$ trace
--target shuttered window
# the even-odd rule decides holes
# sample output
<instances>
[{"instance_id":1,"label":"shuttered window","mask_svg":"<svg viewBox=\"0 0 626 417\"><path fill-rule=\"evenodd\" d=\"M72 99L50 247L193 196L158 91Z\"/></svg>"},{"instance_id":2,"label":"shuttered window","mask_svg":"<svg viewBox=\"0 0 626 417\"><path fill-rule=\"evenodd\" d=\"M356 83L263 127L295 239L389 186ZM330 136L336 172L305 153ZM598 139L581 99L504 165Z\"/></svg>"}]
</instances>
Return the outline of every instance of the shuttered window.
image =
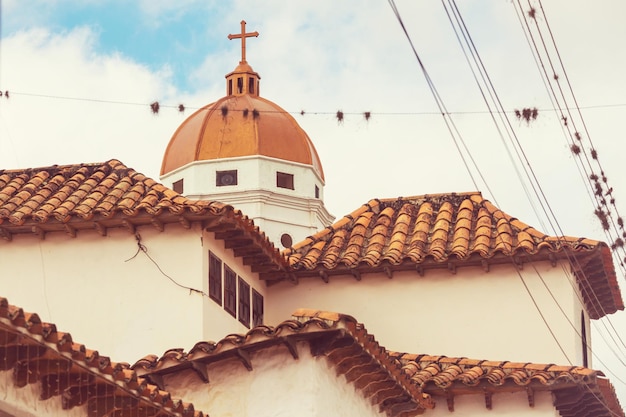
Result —
<instances>
[{"instance_id":1,"label":"shuttered window","mask_svg":"<svg viewBox=\"0 0 626 417\"><path fill-rule=\"evenodd\" d=\"M252 312L253 326L258 326L263 324L264 304L263 296L258 292L252 288Z\"/></svg>"},{"instance_id":2,"label":"shuttered window","mask_svg":"<svg viewBox=\"0 0 626 417\"><path fill-rule=\"evenodd\" d=\"M220 305L222 305L222 261L216 256L211 252L209 252L209 297L213 300Z\"/></svg>"},{"instance_id":3,"label":"shuttered window","mask_svg":"<svg viewBox=\"0 0 626 417\"><path fill-rule=\"evenodd\" d=\"M237 314L237 275L232 269L225 265L224 268L224 309L234 317L236 318Z\"/></svg>"},{"instance_id":4,"label":"shuttered window","mask_svg":"<svg viewBox=\"0 0 626 417\"><path fill-rule=\"evenodd\" d=\"M242 324L248 328L250 327L250 285L239 276L238 283L239 300L238 307L238 316L239 320Z\"/></svg>"}]
</instances>

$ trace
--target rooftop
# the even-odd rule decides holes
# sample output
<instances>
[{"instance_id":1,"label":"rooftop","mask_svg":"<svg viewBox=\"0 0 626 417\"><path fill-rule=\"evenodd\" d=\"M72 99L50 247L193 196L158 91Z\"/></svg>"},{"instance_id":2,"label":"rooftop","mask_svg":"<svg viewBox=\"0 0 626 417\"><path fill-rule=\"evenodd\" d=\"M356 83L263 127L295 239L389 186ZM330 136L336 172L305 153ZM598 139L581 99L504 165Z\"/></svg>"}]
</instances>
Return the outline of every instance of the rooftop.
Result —
<instances>
[{"instance_id":1,"label":"rooftop","mask_svg":"<svg viewBox=\"0 0 626 417\"><path fill-rule=\"evenodd\" d=\"M358 279L366 273L384 273L391 277L395 271L415 271L423 275L428 269L443 268L455 273L458 268L472 266L488 270L491 264L512 264L520 267L527 262L568 260L572 267L591 318L598 318L624 308L614 268L610 249L605 243L585 238L549 236L505 213L476 192L429 195L372 200L333 224L283 252L290 264L290 271L261 273L261 277L269 281L290 280L295 281L306 277L328 280L334 275L353 275Z\"/></svg>"}]
</instances>

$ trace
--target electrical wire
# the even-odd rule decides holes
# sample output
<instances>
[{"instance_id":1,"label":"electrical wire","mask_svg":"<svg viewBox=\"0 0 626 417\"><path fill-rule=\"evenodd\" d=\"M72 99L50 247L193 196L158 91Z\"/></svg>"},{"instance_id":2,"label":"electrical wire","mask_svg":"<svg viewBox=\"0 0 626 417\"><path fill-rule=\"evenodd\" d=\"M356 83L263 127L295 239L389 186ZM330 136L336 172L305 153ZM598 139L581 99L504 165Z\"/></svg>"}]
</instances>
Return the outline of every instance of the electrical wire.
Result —
<instances>
[{"instance_id":1,"label":"electrical wire","mask_svg":"<svg viewBox=\"0 0 626 417\"><path fill-rule=\"evenodd\" d=\"M187 286L181 284L172 277L163 271L161 267L150 255L146 246L142 242L142 238L139 233L135 233L135 237L137 244L137 250L134 255L124 262L128 262L137 257L138 253L143 253L156 267L161 274L168 279L174 284L179 287L187 290L191 293L196 293L208 297L208 295L204 291L200 290Z\"/></svg>"},{"instance_id":2,"label":"electrical wire","mask_svg":"<svg viewBox=\"0 0 626 417\"><path fill-rule=\"evenodd\" d=\"M119 105L135 106L149 108L151 103L146 103L135 101L112 100L97 98L68 96L8 90L5 91L10 91L10 96L23 96L27 97L86 102ZM400 116L441 115L441 111L415 111L411 112L403 111L388 111L384 112L367 112L371 115L382 116ZM308 115L336 115L337 111L317 110L319 111L303 111L257 110L261 113L280 113L303 116ZM599 109L621 107L626 107L626 103L610 103L575 107L568 110L589 109ZM447 115L474 115L487 114L492 113L488 110L464 110L457 111L447 110ZM188 110L198 110L205 106L185 106L183 111L180 110L180 104L176 105L170 104L161 104L159 101L159 107L173 109L180 113L184 113ZM354 115L363 116L366 111L343 111L343 115ZM550 108L542 108L536 109L540 112L545 112L557 110L554 106ZM516 111L505 111L506 114L514 115ZM495 113L500 113L500 110L491 110Z\"/></svg>"},{"instance_id":3,"label":"electrical wire","mask_svg":"<svg viewBox=\"0 0 626 417\"><path fill-rule=\"evenodd\" d=\"M566 81L569 93L574 104L573 109L566 105L568 112L571 110L576 110L587 139L591 145L591 149L597 149L593 142L592 137L583 116L569 77L564 65L551 28L546 15L545 11L543 7L543 3L539 0L539 4L544 20L547 29L559 62L561 70ZM597 155L593 158L602 172L605 172ZM621 218L617 207L615 203L612 203L618 217ZM586 156L588 162L589 162L588 157L586 152L583 152ZM619 231L617 235L619 237ZM626 238L626 235L622 236Z\"/></svg>"},{"instance_id":4,"label":"electrical wire","mask_svg":"<svg viewBox=\"0 0 626 417\"><path fill-rule=\"evenodd\" d=\"M478 68L486 71L482 62L474 45L468 30L463 21L459 11L454 0L448 0L454 12L454 15L461 30L464 38L467 43ZM537 310L548 330L566 358L569 360L558 339L552 330L550 325L546 319L535 299L533 295L520 273L520 278L527 292L534 304ZM465 49L460 41L460 38L451 17L445 4L442 0L447 15L458 39L469 66L472 71L474 78L485 101L490 112L492 111L489 104L487 101L486 96L476 75L474 71L473 67L469 61ZM545 204L556 224L560 231L560 226L558 225L558 221L547 200L534 173L530 164L526 158L527 164L531 172L537 186L540 191L544 201L543 203L540 198L539 198L540 204L544 207L544 211L547 215L546 207L543 205ZM495 97L497 97L497 93L496 93L490 80L487 83L486 79L488 79L488 75L485 75L481 72L482 81L486 84L489 89L490 86L489 93L491 99L495 101ZM565 315L568 320L570 324L575 330L578 335L582 338L582 337L573 324L569 318ZM564 315L563 309L557 301L553 296L553 300ZM616 379L620 381L621 383L625 383L619 376L611 371L611 373L615 375ZM511 132L513 137L517 140L514 131L511 126ZM518 145L523 154L523 149L518 140ZM502 138L502 131L497 127L498 132ZM624 363L614 350L613 351L623 364ZM492 117L493 122L497 125L496 120ZM599 358L597 359L605 366L607 365L602 362ZM593 297L596 297L597 301L597 295L593 293ZM498 112L501 114L506 114L506 112ZM577 292L574 287L574 292L577 293ZM598 304L603 308L601 303ZM534 184L532 180L530 184ZM547 216L549 220L551 216ZM500 104L499 98L497 101ZM526 173L528 176L529 174L527 171ZM593 351L592 353L597 357ZM523 182L520 177L520 181ZM552 221L550 221L553 227ZM537 193L537 198L539 196ZM554 294L550 293L552 296ZM508 147L505 148L508 150ZM525 159L525 153L524 156ZM519 170L518 173L519 176Z\"/></svg>"},{"instance_id":5,"label":"electrical wire","mask_svg":"<svg viewBox=\"0 0 626 417\"><path fill-rule=\"evenodd\" d=\"M541 318L548 331L551 335L554 341L568 362L571 364L571 360L550 325L547 319L538 304L535 298L520 272L517 270L519 278L523 285L529 297L532 301L534 305L537 312ZM432 84L432 82L428 76L423 64L420 59L411 41L407 31L404 25L397 9L394 4L392 0L389 0L389 2L408 39L411 44L413 51L416 56L424 74L427 78L430 87ZM475 79L476 80L482 95L487 103L486 97L474 73ZM435 97L439 104L440 99L434 91L434 84L431 88ZM455 28L455 32L457 35L457 39L459 39L458 35ZM512 263L514 263L513 256L511 258ZM466 167L469 173L469 169L466 163ZM458 145L456 149L460 152ZM495 96L495 89L492 90ZM493 118L494 123L498 123ZM489 106L487 107L491 110ZM477 166L478 171L480 171ZM445 2L444 5L445 8ZM457 11L458 14L458 8Z\"/></svg>"},{"instance_id":6,"label":"electrical wire","mask_svg":"<svg viewBox=\"0 0 626 417\"><path fill-rule=\"evenodd\" d=\"M555 83L564 106L557 105L564 128L567 132L568 143L574 154L578 156L583 155L585 161L577 159L577 165L584 169L585 184L588 184L593 199L597 208L594 213L602 220L603 228L609 242L615 242L612 248L618 264L622 270L622 276L626 276L626 268L624 264L626 252L622 237L626 238L622 220L613 197L613 188L609 185L599 160L597 151L593 143L582 113L578 107L578 103L562 60L541 1L538 0L543 16L542 20L548 30L560 69L567 82L569 96L576 106L570 107L567 103L568 99L559 81L561 77L558 75L536 15L536 10L529 0L527 4L530 8L529 17L533 21L547 61L552 72L552 77L547 73L546 66L541 62L541 71L547 83L549 93L558 101L557 94L551 83ZM587 140L591 143L592 158L597 163L607 190L606 192L602 189L602 185L598 180L598 176L593 173L589 154L584 146L578 146L576 139L582 143L582 136L575 127L576 119L569 109L574 109L585 132ZM527 21L525 20L525 27L532 40L532 52L537 55L541 61L541 54ZM606 203L607 196L611 197L610 202L618 217L614 219ZM523 10L520 1L516 0L519 10ZM616 222L620 227L621 231L615 226ZM570 127L574 128L573 134ZM603 206L607 208L605 213ZM595 175L595 183L593 179Z\"/></svg>"},{"instance_id":7,"label":"electrical wire","mask_svg":"<svg viewBox=\"0 0 626 417\"><path fill-rule=\"evenodd\" d=\"M548 90L550 97L554 96L555 101L558 103L556 96L555 90L551 87L550 82L551 78L545 70L545 65L541 61L540 53L537 47L537 43L534 42L532 33L530 32L530 28L526 21L524 21L522 27L526 27L527 30L532 42L529 42L529 47L530 45L533 52L533 55L537 55L539 57L539 61L538 68L540 68L540 72L543 73L549 87ZM611 320L607 316L607 320L612 328L618 339L621 342L622 346L626 347L626 345L615 328ZM561 65L563 73L566 74L564 66L561 60L559 54L559 61ZM524 12L523 11L521 4L518 0L517 4L520 10L520 11ZM558 51L556 44L554 41L554 38L551 34L551 38L554 43L554 48ZM536 22L537 30L540 32L536 17L532 18ZM547 17L544 11L544 16L543 20L548 25L547 21ZM574 96L573 89L571 89L571 84L567 83L570 87L572 96ZM596 294L590 294L598 301L599 301ZM558 77L552 77L554 81L558 83ZM624 274L624 267L622 263L618 263L622 267L622 271ZM547 55L549 53L546 46L544 49ZM579 111L579 114L584 124L584 118L583 120L582 115ZM519 13L516 7L516 11L519 18ZM571 120L574 117L571 117L571 113L567 113L569 114ZM588 175L585 169L585 178ZM610 233L606 236L611 239ZM564 95L562 89L558 90ZM561 234L563 234L561 230L559 225L559 230ZM562 115L563 113L559 106L559 112L560 110ZM529 7L533 8L532 7L529 1ZM602 306L601 303L598 302L598 305ZM545 42L541 43L545 46ZM552 69L554 67L550 64ZM554 74L557 72L553 70ZM588 158L586 162L589 162ZM543 39L543 36L540 37Z\"/></svg>"},{"instance_id":8,"label":"electrical wire","mask_svg":"<svg viewBox=\"0 0 626 417\"><path fill-rule=\"evenodd\" d=\"M536 183L536 187L535 190L537 197L538 197L540 202L544 208L546 215L548 215L548 210L551 215L551 216L546 216L550 219L550 217L556 221L556 216L555 216L553 211L548 202L544 192L543 191L535 174L530 163L526 157L521 146L521 145L514 134L514 131L512 127L509 122L509 126L513 135L522 154L529 168L530 174L527 170L527 174L529 177L532 176L531 180L532 179L531 184L533 184L534 188ZM463 35L468 43L473 47L469 48L475 52L476 52L475 58L477 57L480 63L480 66L484 71L486 75L486 70L484 69L484 65L482 65L482 60L479 59L479 56L467 29L458 10L453 0L451 3L456 12L456 16L459 22L460 27L462 25L465 30L464 35ZM394 8L395 5L390 2L401 24L406 35L408 36L406 29L403 24L402 21L401 17L398 16L398 12L397 8ZM495 91L495 90L489 79L489 84L493 93L491 96L493 98L497 98L497 102L501 107L501 103ZM558 226L558 222L556 223L558 227L555 227L552 220L550 220L552 227L556 230L556 229L560 230L560 226ZM477 79L477 84L479 85L479 89L481 89L481 94L482 92L483 97L485 97L485 95ZM484 78L483 76L483 81L488 80L488 73ZM411 44L415 54L417 55L417 52L415 50L414 46ZM421 60L419 60L419 56L417 56L422 68L423 68L423 64L421 64ZM598 302L598 304L602 308L602 304ZM458 34L457 32L457 39L459 39ZM466 32L468 36L464 36ZM599 301L597 297L596 297L596 301ZM560 343L556 339L557 344ZM542 196L543 197L543 201L545 202L542 202ZM409 36L409 40L410 42L410 38ZM546 211L546 207L547 205L547 209ZM592 295L595 296L595 294ZM445 7L445 2L444 5ZM448 15L449 17L449 12ZM456 33L456 28L455 31ZM504 113L506 112L501 112ZM495 123L495 118L494 121ZM562 230L561 233L562 235Z\"/></svg>"},{"instance_id":9,"label":"electrical wire","mask_svg":"<svg viewBox=\"0 0 626 417\"><path fill-rule=\"evenodd\" d=\"M563 353L563 351L561 345L556 337L554 333L551 329L549 323L546 321L544 316L539 307L535 301L533 296L528 287L522 279L522 282L524 282L524 285L528 293L536 307L538 312L541 316L544 321L545 324L555 340L555 341ZM587 389L588 387L590 392L598 399L599 403L603 405L611 414L616 414L611 410L610 410L608 406L591 391L591 390L587 385ZM616 374L609 369L610 372L615 376L617 380L624 384L624 381ZM559 308L562 312L562 309L557 300L553 298ZM570 325L575 328L569 319L568 318L568 322L570 322ZM605 365L599 358L598 360L606 367L606 363ZM592 294L596 299L597 301L597 296L596 294ZM600 307L603 309L602 305L603 304L599 303ZM624 362L619 357L618 355L618 360L619 358L622 363ZM556 216L554 216L554 220L557 221ZM597 357L597 356L593 351L592 354ZM566 123L567 119L564 118L563 119ZM617 356L616 352L612 349L612 350L616 355ZM582 335L578 334L581 338L582 340ZM520 278L522 278L521 275L520 273ZM610 325L614 328L612 324ZM616 332L618 335L619 338L619 334ZM546 202L547 204L547 200L546 198ZM551 214L552 212L550 208ZM575 293L577 293L576 290Z\"/></svg>"},{"instance_id":10,"label":"electrical wire","mask_svg":"<svg viewBox=\"0 0 626 417\"><path fill-rule=\"evenodd\" d=\"M455 13L454 12L456 20L463 33L464 38L470 47L474 59L477 60L476 65L485 72L484 77L481 71L481 75L483 80L490 88L490 92L492 88L494 93L489 95L493 98L497 98L497 102L500 106L501 103L490 80L478 53L472 40L462 18L454 1L450 1L451 5ZM509 124L511 135L509 136L511 139L515 139L524 157L532 175L532 179L529 174L527 170L526 173L531 180L531 184L537 183L537 187L541 194L541 197L537 194L538 199L543 207L543 203L541 203L542 196L547 206L552 218L555 220L557 228L555 227L551 220L550 220L553 230L559 230L558 234L563 235L560 225L558 225L558 221L551 208L535 175L531 165L526 158L522 148L512 127ZM457 39L460 41L458 34L446 7L446 12L448 15L450 22L455 30L455 32L457 35ZM483 97L486 98L481 86L475 76L475 79ZM591 294L591 296L596 298L596 303L602 307L602 306L595 294ZM468 62L473 73L474 73L472 65ZM547 212L544 207L544 212L547 216ZM461 45L462 49L465 51L463 45ZM498 127L498 132L502 133L501 131ZM520 177L520 181L523 185L523 182ZM499 112L500 114L504 114L503 112ZM550 219L550 215L546 218ZM495 124L496 123L494 118L493 120ZM488 103L485 104L489 107ZM575 292L576 292L575 288L573 287ZM535 189L533 184L533 189ZM520 157L520 154L517 155ZM444 7L445 9L445 2Z\"/></svg>"},{"instance_id":11,"label":"electrical wire","mask_svg":"<svg viewBox=\"0 0 626 417\"><path fill-rule=\"evenodd\" d=\"M525 161L524 167L528 166L530 171L524 170L540 203L544 209L544 213L549 221L552 229L558 235L564 235L563 231L545 195L530 163L525 154L512 126L508 120L505 120L509 128L509 139L513 141L518 145L514 149L520 148L521 153L516 153L519 159ZM463 19L454 0L450 1L459 28L463 33L463 37L468 45L476 64L480 71L482 79L489 90L490 96L497 104L498 110L502 110L503 107L480 56L471 37ZM459 41L460 39L457 31L444 2L442 1L447 14ZM476 83L479 88L488 108L491 109L480 84L475 76ZM501 130L497 125L495 118L492 118L496 127L502 138ZM601 304L594 293L590 295L596 299L597 304L601 306ZM475 75L472 65L468 62L473 74ZM461 47L465 55L465 49L461 43ZM527 197L532 204L531 197L527 194ZM522 185L524 184L523 179L519 178ZM498 111L502 115L506 112ZM513 160L511 164L516 164ZM537 187L533 186L536 182ZM506 118L502 117L501 120ZM551 219L554 219L554 223Z\"/></svg>"},{"instance_id":12,"label":"electrical wire","mask_svg":"<svg viewBox=\"0 0 626 417\"><path fill-rule=\"evenodd\" d=\"M493 195L490 190L470 152L445 106L445 105L424 65L405 26L402 18L394 0L388 0L394 14L400 25L417 61L435 101L454 144L461 159L470 178L476 189L479 189L476 180L473 175L466 158L461 150L461 145L463 146L480 177L491 195Z\"/></svg>"}]
</instances>

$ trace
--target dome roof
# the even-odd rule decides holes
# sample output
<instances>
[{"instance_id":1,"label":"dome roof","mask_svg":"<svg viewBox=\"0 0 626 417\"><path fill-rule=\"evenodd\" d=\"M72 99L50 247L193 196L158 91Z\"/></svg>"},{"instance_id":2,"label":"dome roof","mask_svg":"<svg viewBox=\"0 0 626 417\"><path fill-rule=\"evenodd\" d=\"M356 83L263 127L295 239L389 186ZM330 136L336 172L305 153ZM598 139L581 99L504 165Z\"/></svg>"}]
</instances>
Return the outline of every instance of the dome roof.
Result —
<instances>
[{"instance_id":1,"label":"dome roof","mask_svg":"<svg viewBox=\"0 0 626 417\"><path fill-rule=\"evenodd\" d=\"M324 174L318 155L309 137L292 116L276 104L257 95L244 90L241 94L229 95L200 109L186 119L178 128L169 142L162 162L161 176L191 162L260 155L303 164L311 165L323 180ZM236 70L227 77L243 73ZM254 74L251 69L244 72Z\"/></svg>"},{"instance_id":2,"label":"dome roof","mask_svg":"<svg viewBox=\"0 0 626 417\"><path fill-rule=\"evenodd\" d=\"M241 39L241 59L238 66L230 73L226 75L226 88L227 96L198 110L184 121L175 132L168 145L162 162L161 176L192 162L251 156L264 156L312 166L323 181L324 175L318 155L309 137L290 114L274 103L259 96L259 87L260 77L246 61L246 37L258 37L258 32L247 33L245 29L246 22L241 20L241 33L228 35L228 39Z\"/></svg>"}]
</instances>

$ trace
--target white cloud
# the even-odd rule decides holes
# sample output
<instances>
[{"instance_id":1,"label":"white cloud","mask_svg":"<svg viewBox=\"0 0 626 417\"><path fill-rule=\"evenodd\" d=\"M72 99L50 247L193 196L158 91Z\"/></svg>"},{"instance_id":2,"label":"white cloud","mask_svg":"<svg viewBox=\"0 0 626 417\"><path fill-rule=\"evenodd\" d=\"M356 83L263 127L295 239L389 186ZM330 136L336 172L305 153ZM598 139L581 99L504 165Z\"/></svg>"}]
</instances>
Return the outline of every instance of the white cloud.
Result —
<instances>
[{"instance_id":1,"label":"white cloud","mask_svg":"<svg viewBox=\"0 0 626 417\"><path fill-rule=\"evenodd\" d=\"M176 89L170 82L170 75L167 67L155 73L123 56L101 54L94 50L94 35L88 28L79 28L64 34L54 34L42 29L21 32L3 40L2 88L10 91L10 98L0 101L0 115L4 131L0 138L0 165L4 167L32 166L100 161L110 158L117 158L130 165L141 167L148 158L153 162L146 166L156 176L162 151L171 133L183 118L173 109L163 109L159 115L151 114L148 104L157 99L166 104L176 96ZM138 103L142 105L104 103L97 100ZM85 98L93 101L66 100L60 97Z\"/></svg>"}]
</instances>

